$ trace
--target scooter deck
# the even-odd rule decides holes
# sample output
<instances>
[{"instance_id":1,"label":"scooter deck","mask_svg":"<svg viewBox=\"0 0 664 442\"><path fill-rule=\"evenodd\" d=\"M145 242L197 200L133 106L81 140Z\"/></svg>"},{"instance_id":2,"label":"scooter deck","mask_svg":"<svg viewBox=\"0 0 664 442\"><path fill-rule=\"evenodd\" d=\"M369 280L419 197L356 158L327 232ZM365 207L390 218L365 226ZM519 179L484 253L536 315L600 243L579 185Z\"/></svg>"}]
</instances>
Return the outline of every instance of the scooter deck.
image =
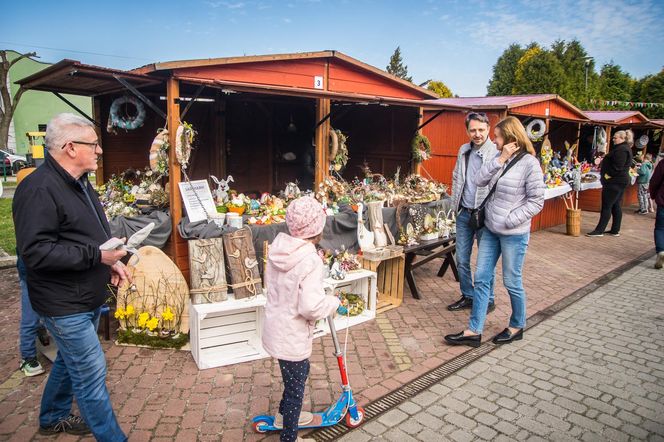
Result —
<instances>
[{"instance_id":1,"label":"scooter deck","mask_svg":"<svg viewBox=\"0 0 664 442\"><path fill-rule=\"evenodd\" d=\"M301 429L317 428L335 425L339 422L326 420L323 412L313 413L313 420L306 425L302 425L297 428ZM274 431L279 431L283 429L274 426L275 416L271 415L258 415L251 420L255 423L263 422L264 424L260 426L261 432Z\"/></svg>"}]
</instances>

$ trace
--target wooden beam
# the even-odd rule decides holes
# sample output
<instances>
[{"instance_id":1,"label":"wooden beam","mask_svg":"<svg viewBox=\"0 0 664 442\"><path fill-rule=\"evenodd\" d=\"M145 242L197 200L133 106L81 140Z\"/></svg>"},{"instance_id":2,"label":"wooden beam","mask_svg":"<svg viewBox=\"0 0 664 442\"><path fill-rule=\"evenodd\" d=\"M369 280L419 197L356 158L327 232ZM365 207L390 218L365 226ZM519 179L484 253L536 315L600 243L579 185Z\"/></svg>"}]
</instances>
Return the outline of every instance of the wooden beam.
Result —
<instances>
[{"instance_id":1,"label":"wooden beam","mask_svg":"<svg viewBox=\"0 0 664 442\"><path fill-rule=\"evenodd\" d=\"M316 145L315 154L315 176L314 191L316 191L327 176L329 169L329 157L328 159L329 147L330 119L328 118L315 129L315 141ZM330 100L326 98L320 98L316 100L316 121L321 121L330 113Z\"/></svg>"},{"instance_id":2,"label":"wooden beam","mask_svg":"<svg viewBox=\"0 0 664 442\"><path fill-rule=\"evenodd\" d=\"M167 114L167 126L169 133L169 143L170 145L168 163L169 163L169 180L168 184L170 199L170 206L172 229L170 240L170 257L180 269L183 267L179 261L188 257L187 242L181 238L178 232L178 226L182 217L182 200L180 195L179 186L181 179L181 169L177 159L175 150L176 140L176 134L180 121L180 107L177 98L179 95L179 83L176 79L170 78L167 81L167 102L166 106ZM184 278L189 281L188 271Z\"/></svg>"},{"instance_id":3,"label":"wooden beam","mask_svg":"<svg viewBox=\"0 0 664 442\"><path fill-rule=\"evenodd\" d=\"M578 125L576 139L577 149L576 147L574 158L578 160L578 156L580 143L581 131L581 124L579 121Z\"/></svg>"},{"instance_id":4,"label":"wooden beam","mask_svg":"<svg viewBox=\"0 0 664 442\"><path fill-rule=\"evenodd\" d=\"M423 122L424 116L424 110L423 106L418 108L417 122L416 124L417 128L416 133L422 135L422 127L424 126ZM420 175L422 167L422 163L416 163L414 160L412 163L412 173Z\"/></svg>"},{"instance_id":5,"label":"wooden beam","mask_svg":"<svg viewBox=\"0 0 664 442\"><path fill-rule=\"evenodd\" d=\"M100 186L104 184L104 155L98 160L98 166L95 175L95 181L97 186ZM92 98L92 119L96 121L100 121L101 113L101 100L98 98ZM100 126L95 124L95 131L100 142L103 150L103 131Z\"/></svg>"}]
</instances>

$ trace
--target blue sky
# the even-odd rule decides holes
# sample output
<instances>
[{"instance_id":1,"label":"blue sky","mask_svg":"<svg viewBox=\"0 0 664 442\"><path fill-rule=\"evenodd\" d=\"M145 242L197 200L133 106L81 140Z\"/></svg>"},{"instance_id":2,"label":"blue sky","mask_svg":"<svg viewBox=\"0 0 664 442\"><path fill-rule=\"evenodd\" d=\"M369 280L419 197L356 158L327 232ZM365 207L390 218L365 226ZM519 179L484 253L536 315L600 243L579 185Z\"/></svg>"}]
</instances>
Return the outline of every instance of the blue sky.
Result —
<instances>
[{"instance_id":1,"label":"blue sky","mask_svg":"<svg viewBox=\"0 0 664 442\"><path fill-rule=\"evenodd\" d=\"M38 52L42 61L55 62L66 57L102 66L126 69L157 61L336 49L384 70L394 49L399 45L409 72L417 83L432 79L442 80L457 94L464 96L483 96L496 59L511 42L524 44L534 41L547 45L557 39L579 39L599 66L612 60L636 77L659 72L664 65L664 2L660 0L629 1L621 0L500 1L471 0L459 1L412 0L406 1L352 0L288 0L284 1L252 0L133 1L119 0L101 3L63 0L59 2L43 1L3 2L0 48Z\"/></svg>"}]
</instances>

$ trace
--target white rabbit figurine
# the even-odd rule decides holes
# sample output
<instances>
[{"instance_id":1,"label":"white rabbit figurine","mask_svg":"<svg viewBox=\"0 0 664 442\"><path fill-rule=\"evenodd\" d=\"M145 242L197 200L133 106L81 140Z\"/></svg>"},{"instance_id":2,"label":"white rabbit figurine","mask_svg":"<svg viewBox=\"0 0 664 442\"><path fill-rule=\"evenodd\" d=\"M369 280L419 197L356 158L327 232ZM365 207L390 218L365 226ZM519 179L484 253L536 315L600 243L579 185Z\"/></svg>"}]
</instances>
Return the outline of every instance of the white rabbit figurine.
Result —
<instances>
[{"instance_id":1,"label":"white rabbit figurine","mask_svg":"<svg viewBox=\"0 0 664 442\"><path fill-rule=\"evenodd\" d=\"M230 175L225 179L219 180L214 175L210 175L211 179L214 181L218 188L213 192L216 200L217 200L217 204L225 204L228 200L228 192L230 189L229 183L234 181L233 177Z\"/></svg>"}]
</instances>

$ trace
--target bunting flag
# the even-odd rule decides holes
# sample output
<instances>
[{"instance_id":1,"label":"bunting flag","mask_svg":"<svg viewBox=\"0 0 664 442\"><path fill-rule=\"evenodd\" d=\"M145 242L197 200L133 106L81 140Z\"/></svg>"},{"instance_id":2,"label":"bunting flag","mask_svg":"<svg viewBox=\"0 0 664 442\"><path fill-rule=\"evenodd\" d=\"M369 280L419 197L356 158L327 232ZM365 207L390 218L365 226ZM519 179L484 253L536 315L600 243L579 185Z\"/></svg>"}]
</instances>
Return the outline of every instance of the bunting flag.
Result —
<instances>
[{"instance_id":1,"label":"bunting flag","mask_svg":"<svg viewBox=\"0 0 664 442\"><path fill-rule=\"evenodd\" d=\"M664 107L664 103L637 102L632 101L626 102L628 101L604 100L598 100L592 99L589 101L593 104L596 104L608 106L628 106L634 108L643 108Z\"/></svg>"}]
</instances>

